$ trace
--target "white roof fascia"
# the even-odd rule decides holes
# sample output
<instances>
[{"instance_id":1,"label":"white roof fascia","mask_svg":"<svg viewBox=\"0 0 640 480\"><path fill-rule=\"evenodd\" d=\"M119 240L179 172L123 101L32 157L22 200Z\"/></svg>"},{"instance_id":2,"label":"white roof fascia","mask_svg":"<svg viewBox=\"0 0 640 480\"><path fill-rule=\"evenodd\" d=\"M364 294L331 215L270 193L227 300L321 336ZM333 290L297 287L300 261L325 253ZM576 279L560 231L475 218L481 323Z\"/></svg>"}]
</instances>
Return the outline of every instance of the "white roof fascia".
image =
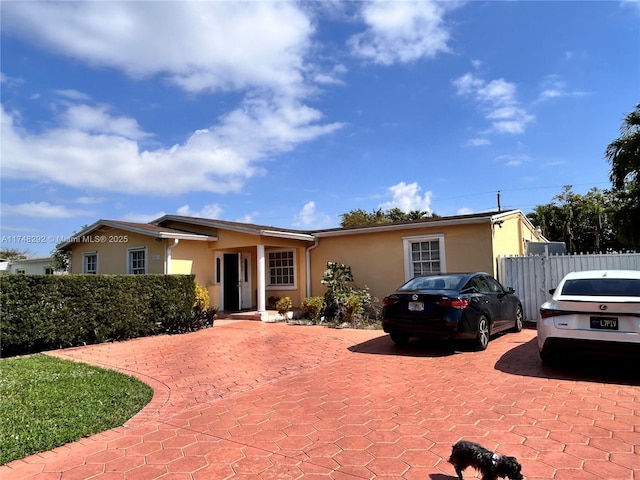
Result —
<instances>
[{"instance_id":1,"label":"white roof fascia","mask_svg":"<svg viewBox=\"0 0 640 480\"><path fill-rule=\"evenodd\" d=\"M313 235L301 233L283 231L261 230L258 233L262 236L269 236L274 237L291 239L309 241L315 241L315 236Z\"/></svg>"}]
</instances>

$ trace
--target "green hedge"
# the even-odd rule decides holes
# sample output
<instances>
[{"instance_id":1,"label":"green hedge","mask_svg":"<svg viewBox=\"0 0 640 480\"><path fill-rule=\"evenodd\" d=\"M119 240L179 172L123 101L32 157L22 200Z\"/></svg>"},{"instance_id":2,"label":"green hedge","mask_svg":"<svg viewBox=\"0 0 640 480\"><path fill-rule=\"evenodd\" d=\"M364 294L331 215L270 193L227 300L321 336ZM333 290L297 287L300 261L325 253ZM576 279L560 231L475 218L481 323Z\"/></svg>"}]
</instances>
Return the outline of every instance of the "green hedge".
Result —
<instances>
[{"instance_id":1,"label":"green hedge","mask_svg":"<svg viewBox=\"0 0 640 480\"><path fill-rule=\"evenodd\" d=\"M144 336L172 330L173 326L181 323L191 315L195 299L195 286L194 277L189 275L5 275L0 278L1 303L0 317L1 353L3 357L47 350Z\"/></svg>"}]
</instances>

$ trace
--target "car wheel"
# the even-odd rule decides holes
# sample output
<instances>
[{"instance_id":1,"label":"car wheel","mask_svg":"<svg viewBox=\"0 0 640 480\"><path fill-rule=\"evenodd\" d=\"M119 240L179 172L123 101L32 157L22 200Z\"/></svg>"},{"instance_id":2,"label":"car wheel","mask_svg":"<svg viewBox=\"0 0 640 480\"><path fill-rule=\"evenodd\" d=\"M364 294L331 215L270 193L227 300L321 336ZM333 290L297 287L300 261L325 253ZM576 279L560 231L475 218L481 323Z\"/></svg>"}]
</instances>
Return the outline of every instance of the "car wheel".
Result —
<instances>
[{"instance_id":1,"label":"car wheel","mask_svg":"<svg viewBox=\"0 0 640 480\"><path fill-rule=\"evenodd\" d=\"M408 334L400 332L396 332L394 331L389 334L391 339L394 343L395 344L399 346L407 345L409 341L410 337Z\"/></svg>"},{"instance_id":2,"label":"car wheel","mask_svg":"<svg viewBox=\"0 0 640 480\"><path fill-rule=\"evenodd\" d=\"M514 326L512 330L514 332L519 332L522 330L523 326L523 313L522 308L519 304L516 309L515 316L515 322Z\"/></svg>"},{"instance_id":3,"label":"car wheel","mask_svg":"<svg viewBox=\"0 0 640 480\"><path fill-rule=\"evenodd\" d=\"M489 342L490 334L489 320L485 315L481 315L478 321L476 336L474 342L474 346L479 350L485 350L487 347Z\"/></svg>"}]
</instances>

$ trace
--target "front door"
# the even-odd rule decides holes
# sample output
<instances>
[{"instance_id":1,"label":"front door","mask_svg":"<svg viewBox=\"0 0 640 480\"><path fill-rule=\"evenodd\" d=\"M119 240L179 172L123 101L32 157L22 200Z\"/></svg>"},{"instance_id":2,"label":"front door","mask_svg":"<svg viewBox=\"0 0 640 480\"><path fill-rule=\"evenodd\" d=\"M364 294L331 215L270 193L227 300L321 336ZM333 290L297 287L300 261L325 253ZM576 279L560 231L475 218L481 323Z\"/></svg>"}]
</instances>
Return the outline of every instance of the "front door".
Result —
<instances>
[{"instance_id":1,"label":"front door","mask_svg":"<svg viewBox=\"0 0 640 480\"><path fill-rule=\"evenodd\" d=\"M240 310L240 290L239 265L239 257L237 253L225 253L223 263L223 307L225 311L236 311Z\"/></svg>"}]
</instances>

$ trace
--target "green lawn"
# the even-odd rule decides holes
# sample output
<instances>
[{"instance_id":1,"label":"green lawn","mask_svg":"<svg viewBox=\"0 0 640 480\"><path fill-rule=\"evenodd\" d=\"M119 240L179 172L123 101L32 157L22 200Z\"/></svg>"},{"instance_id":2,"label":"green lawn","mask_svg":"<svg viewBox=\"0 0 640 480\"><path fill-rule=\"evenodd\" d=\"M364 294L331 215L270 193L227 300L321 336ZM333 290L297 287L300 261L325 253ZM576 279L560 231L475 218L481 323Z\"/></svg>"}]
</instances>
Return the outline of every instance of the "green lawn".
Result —
<instances>
[{"instance_id":1,"label":"green lawn","mask_svg":"<svg viewBox=\"0 0 640 480\"><path fill-rule=\"evenodd\" d=\"M149 386L132 377L84 364L38 354L25 357L4 359L0 360L0 465L38 452L47 450L98 432L122 425L152 399L153 391Z\"/></svg>"}]
</instances>

